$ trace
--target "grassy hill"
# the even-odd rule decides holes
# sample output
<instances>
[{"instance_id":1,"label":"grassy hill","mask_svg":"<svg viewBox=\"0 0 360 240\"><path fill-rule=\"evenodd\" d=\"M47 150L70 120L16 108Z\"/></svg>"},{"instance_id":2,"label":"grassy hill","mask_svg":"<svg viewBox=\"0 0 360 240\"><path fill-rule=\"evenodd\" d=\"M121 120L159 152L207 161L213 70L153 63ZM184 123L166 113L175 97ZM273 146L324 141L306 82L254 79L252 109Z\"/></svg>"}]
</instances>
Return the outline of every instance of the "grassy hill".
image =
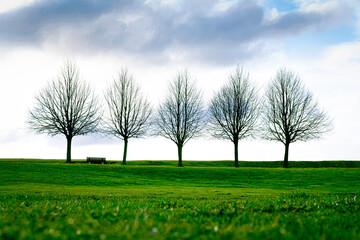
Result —
<instances>
[{"instance_id":1,"label":"grassy hill","mask_svg":"<svg viewBox=\"0 0 360 240\"><path fill-rule=\"evenodd\" d=\"M282 162L240 162L240 168L234 169L232 161L185 161L183 168L176 167L176 161L129 161L127 166L122 166L118 161L103 165L87 164L80 160L72 164L65 164L63 160L0 159L0 238L31 239L46 239L50 238L69 239L75 238L114 239L122 238L151 239L233 239L246 238L250 239L267 238L277 239L340 238L356 239L360 237L360 161L290 162L291 169L281 169Z\"/></svg>"}]
</instances>

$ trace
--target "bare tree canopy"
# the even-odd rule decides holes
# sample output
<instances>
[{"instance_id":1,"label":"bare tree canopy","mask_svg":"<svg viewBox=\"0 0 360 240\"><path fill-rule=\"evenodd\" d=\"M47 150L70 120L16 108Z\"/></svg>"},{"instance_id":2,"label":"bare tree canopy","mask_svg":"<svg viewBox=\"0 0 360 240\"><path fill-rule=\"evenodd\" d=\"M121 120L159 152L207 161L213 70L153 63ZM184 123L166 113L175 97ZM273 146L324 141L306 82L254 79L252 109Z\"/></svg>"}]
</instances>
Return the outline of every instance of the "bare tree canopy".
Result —
<instances>
[{"instance_id":1,"label":"bare tree canopy","mask_svg":"<svg viewBox=\"0 0 360 240\"><path fill-rule=\"evenodd\" d=\"M312 139L320 138L322 134L331 130L332 123L324 111L320 110L316 101L314 101L311 92L305 89L299 77L294 73L283 68L278 71L275 78L268 87L266 94L266 103L264 108L263 123L264 138L269 140L280 141L285 145L284 167L288 167L289 144L298 141L306 141Z\"/></svg>"},{"instance_id":2,"label":"bare tree canopy","mask_svg":"<svg viewBox=\"0 0 360 240\"><path fill-rule=\"evenodd\" d=\"M169 86L169 94L168 96L158 109L156 123L158 135L162 136L171 140L178 146L178 166L182 166L182 148L189 140L200 135L200 133L204 126L205 122L204 120L205 114L200 92L196 89L195 84L191 82L190 77L187 71L182 72L178 72L175 78Z\"/></svg>"},{"instance_id":3,"label":"bare tree canopy","mask_svg":"<svg viewBox=\"0 0 360 240\"><path fill-rule=\"evenodd\" d=\"M127 147L129 138L137 138L143 136L149 128L148 120L152 111L149 102L141 96L140 88L135 83L133 78L126 69L122 69L114 80L111 86L108 87L105 93L105 97L108 107L108 115L106 123L105 132L110 135L112 135L124 140L123 165L126 165Z\"/></svg>"},{"instance_id":4,"label":"bare tree canopy","mask_svg":"<svg viewBox=\"0 0 360 240\"><path fill-rule=\"evenodd\" d=\"M209 119L210 127L209 129L213 137L220 139L228 139L234 143L234 149L235 161L234 166L238 168L238 141L254 135L255 131L255 127L259 113L258 108L257 90L251 84L249 80L249 75L244 73L242 68L237 67L234 72L230 74L228 83L221 88L219 92L215 95L211 101L209 109Z\"/></svg>"},{"instance_id":5,"label":"bare tree canopy","mask_svg":"<svg viewBox=\"0 0 360 240\"><path fill-rule=\"evenodd\" d=\"M60 134L65 134L67 141L67 158L66 162L71 162L71 143L74 136L87 134L96 132L98 124L101 118L101 114L99 114L99 105L98 101L89 85L79 79L79 72L74 62L67 61L61 70L58 77L42 89L36 97L36 106L28 113L30 114L28 123L31 129L37 133L45 133L52 136Z\"/></svg>"}]
</instances>

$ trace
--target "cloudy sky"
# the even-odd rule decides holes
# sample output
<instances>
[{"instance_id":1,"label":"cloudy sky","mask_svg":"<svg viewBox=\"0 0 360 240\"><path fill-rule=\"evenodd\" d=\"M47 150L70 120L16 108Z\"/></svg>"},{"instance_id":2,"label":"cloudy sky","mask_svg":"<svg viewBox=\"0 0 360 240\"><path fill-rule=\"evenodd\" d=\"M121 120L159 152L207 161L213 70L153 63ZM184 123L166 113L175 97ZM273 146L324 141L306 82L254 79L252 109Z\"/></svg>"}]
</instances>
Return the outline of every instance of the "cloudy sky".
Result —
<instances>
[{"instance_id":1,"label":"cloudy sky","mask_svg":"<svg viewBox=\"0 0 360 240\"><path fill-rule=\"evenodd\" d=\"M360 0L295 0L291 1L261 0L150 0L144 1L116 0L1 0L0 7L0 158L65 158L66 142L63 136L52 137L32 133L26 124L28 112L34 105L34 97L45 84L55 78L66 59L75 60L80 70L81 78L94 86L98 95L102 97L104 89L122 67L127 67L155 108L165 97L168 83L178 70L187 69L202 91L205 103L226 82L230 71L239 65L249 72L251 80L261 89L273 78L280 67L286 67L298 73L307 88L312 91L321 108L325 110L333 120L334 130L319 140L293 143L290 147L290 160L360 160ZM120 140L96 136L80 136L73 139L73 158L85 158L89 156L102 156L108 159L121 159L123 144ZM233 159L233 143L204 137L192 140L185 145L183 154L184 160L212 160ZM128 160L157 159L177 159L176 144L160 138L130 139L128 151ZM256 139L242 141L239 145L239 158L243 160L281 160L283 156L283 144Z\"/></svg>"}]
</instances>

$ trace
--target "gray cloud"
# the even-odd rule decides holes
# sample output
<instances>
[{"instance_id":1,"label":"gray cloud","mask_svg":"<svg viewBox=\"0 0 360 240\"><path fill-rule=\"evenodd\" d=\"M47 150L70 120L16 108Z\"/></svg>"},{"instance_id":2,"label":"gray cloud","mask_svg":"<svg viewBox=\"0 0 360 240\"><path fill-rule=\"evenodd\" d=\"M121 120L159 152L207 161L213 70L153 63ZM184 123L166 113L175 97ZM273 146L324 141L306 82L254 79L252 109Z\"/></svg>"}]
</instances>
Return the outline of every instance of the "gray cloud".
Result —
<instances>
[{"instance_id":1,"label":"gray cloud","mask_svg":"<svg viewBox=\"0 0 360 240\"><path fill-rule=\"evenodd\" d=\"M0 42L15 46L19 44L38 45L48 42L56 45L60 42L68 49L80 51L119 51L151 58L156 56L168 61L168 54L175 51L187 59L211 62L231 63L243 59L247 59L262 53L264 46L260 43L269 39L279 38L310 29L325 28L346 20L350 17L348 6L344 5L335 10L306 12L298 11L287 12L275 20L266 21L263 7L251 1L239 1L226 10L216 10L217 1L209 0L206 5L203 1L180 1L175 5L166 5L159 3L146 3L142 1L91 0L63 1L44 0L11 12L0 14Z\"/></svg>"},{"instance_id":2,"label":"gray cloud","mask_svg":"<svg viewBox=\"0 0 360 240\"><path fill-rule=\"evenodd\" d=\"M52 30L54 31L62 26L66 26L90 24L96 19L104 13L109 11L114 8L123 6L116 1L99 1L81 0L73 1L69 0L61 1L43 0L35 3L29 6L21 8L11 12L0 14L0 34L2 41L14 42L13 41L28 43L36 43L46 37L46 32Z\"/></svg>"}]
</instances>

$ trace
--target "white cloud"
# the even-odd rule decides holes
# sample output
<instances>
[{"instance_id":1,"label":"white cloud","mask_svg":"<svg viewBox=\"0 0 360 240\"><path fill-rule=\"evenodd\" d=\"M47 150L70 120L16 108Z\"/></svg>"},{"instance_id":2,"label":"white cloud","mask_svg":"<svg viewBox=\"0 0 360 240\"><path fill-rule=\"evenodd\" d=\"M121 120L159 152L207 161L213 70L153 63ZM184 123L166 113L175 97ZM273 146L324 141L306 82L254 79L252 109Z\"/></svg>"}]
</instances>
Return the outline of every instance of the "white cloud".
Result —
<instances>
[{"instance_id":1,"label":"white cloud","mask_svg":"<svg viewBox=\"0 0 360 240\"><path fill-rule=\"evenodd\" d=\"M270 23L268 22L273 22L279 19L281 15L284 15L284 13L279 13L279 12L276 8L272 8L272 9L265 11L265 15L263 20L263 24Z\"/></svg>"},{"instance_id":2,"label":"white cloud","mask_svg":"<svg viewBox=\"0 0 360 240\"><path fill-rule=\"evenodd\" d=\"M144 17L138 14L124 14L126 15L121 15L117 20L127 25L129 25L134 22L138 20L143 18Z\"/></svg>"},{"instance_id":3,"label":"white cloud","mask_svg":"<svg viewBox=\"0 0 360 240\"><path fill-rule=\"evenodd\" d=\"M313 2L305 4L301 4L301 10L305 11L306 12L326 12L333 11L342 7L341 3L338 1L328 1L324 2Z\"/></svg>"},{"instance_id":4,"label":"white cloud","mask_svg":"<svg viewBox=\"0 0 360 240\"><path fill-rule=\"evenodd\" d=\"M296 59L287 57L286 50L279 48L265 59L260 59L247 62L244 66L250 73L250 78L260 86L265 85L275 74L278 67L287 66L298 72L307 87L313 92L321 107L327 110L328 114L334 119L334 132L317 141L292 144L290 151L290 160L358 159L360 155L357 145L360 141L357 132L360 132L360 126L356 124L360 119L359 113L353 109L360 109L359 83L358 78L360 66L359 54L360 42L353 42L336 45L324 49L322 55L306 59ZM16 131L17 141L3 142L0 157L26 157L65 158L65 139L61 136L54 138L44 135L34 135L26 130L25 119L27 108L32 106L34 94L50 79L56 75L64 59L57 52L45 53L41 50L30 50L22 49L0 59L0 66L4 66L8 70L0 72L0 79L12 79L13 84L7 85L0 96L1 100L0 105L2 109L12 109L9 120L1 119L1 126L7 126L10 130L0 129L2 138L5 139L9 132ZM120 67L127 66L155 107L167 93L167 84L178 70L186 66L169 63L165 65L159 65L151 63L131 61L121 56L104 55L85 56L76 58L82 77L96 87L98 93L102 95L102 91ZM104 156L110 159L121 159L123 144L120 140L87 136L87 137L74 137L73 158L84 158L88 156ZM131 140L129 146L129 159L176 159L176 145L167 139L150 137L145 139ZM206 139L191 140L184 148L184 159L210 160L233 159L233 146L231 142L214 140ZM219 66L210 68L206 65L192 63L187 65L192 76L197 79L198 85L204 93L204 97L208 100L212 95L226 80L230 70L236 66L226 67ZM283 153L283 147L281 143L258 140L240 142L240 159L249 160L281 160ZM21 66L21 71L16 70Z\"/></svg>"},{"instance_id":5,"label":"white cloud","mask_svg":"<svg viewBox=\"0 0 360 240\"><path fill-rule=\"evenodd\" d=\"M35 2L40 1L42 0L3 0L1 1L0 2L0 14L6 12L14 10L20 7L24 7L34 3Z\"/></svg>"},{"instance_id":6,"label":"white cloud","mask_svg":"<svg viewBox=\"0 0 360 240\"><path fill-rule=\"evenodd\" d=\"M228 10L238 2L239 1L233 0L220 0L219 2L214 5L213 10L213 11L218 12L223 12Z\"/></svg>"}]
</instances>

